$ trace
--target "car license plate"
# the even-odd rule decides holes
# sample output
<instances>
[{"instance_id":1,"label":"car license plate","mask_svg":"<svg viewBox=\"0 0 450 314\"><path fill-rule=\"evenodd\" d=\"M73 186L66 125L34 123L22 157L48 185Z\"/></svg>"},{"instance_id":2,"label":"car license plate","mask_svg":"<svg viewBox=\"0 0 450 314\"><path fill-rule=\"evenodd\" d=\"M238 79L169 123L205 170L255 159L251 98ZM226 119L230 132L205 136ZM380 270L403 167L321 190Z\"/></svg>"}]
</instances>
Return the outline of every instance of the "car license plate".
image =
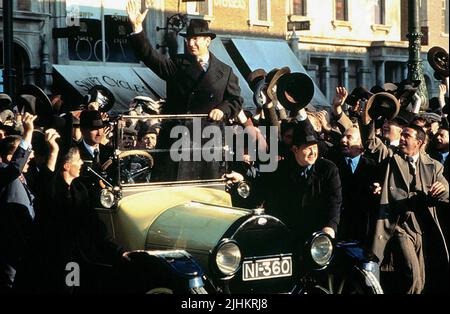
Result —
<instances>
[{"instance_id":1,"label":"car license plate","mask_svg":"<svg viewBox=\"0 0 450 314\"><path fill-rule=\"evenodd\" d=\"M273 278L284 277L288 277L292 275L292 256L284 256L286 257L270 258L251 261L244 261L243 266L242 277L243 281L247 281L267 279Z\"/></svg>"}]
</instances>

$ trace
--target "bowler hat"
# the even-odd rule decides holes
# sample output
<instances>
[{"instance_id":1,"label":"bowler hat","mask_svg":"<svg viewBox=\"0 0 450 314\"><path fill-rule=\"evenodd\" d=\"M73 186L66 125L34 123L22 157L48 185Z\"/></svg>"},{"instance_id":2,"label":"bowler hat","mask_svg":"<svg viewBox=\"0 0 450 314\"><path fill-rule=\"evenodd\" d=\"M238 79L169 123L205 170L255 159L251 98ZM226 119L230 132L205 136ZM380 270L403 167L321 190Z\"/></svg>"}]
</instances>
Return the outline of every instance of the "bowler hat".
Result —
<instances>
[{"instance_id":1,"label":"bowler hat","mask_svg":"<svg viewBox=\"0 0 450 314\"><path fill-rule=\"evenodd\" d=\"M306 122L301 122L295 125L293 132L293 139L292 144L297 146L317 144L319 141L316 135L316 133L313 127L309 121L304 121Z\"/></svg>"},{"instance_id":2,"label":"bowler hat","mask_svg":"<svg viewBox=\"0 0 450 314\"><path fill-rule=\"evenodd\" d=\"M395 96L399 99L403 99L406 100L403 104L407 106L412 100L411 97L415 94L418 89L421 82L420 80L410 80L406 79L396 84L398 89L394 91Z\"/></svg>"},{"instance_id":3,"label":"bowler hat","mask_svg":"<svg viewBox=\"0 0 450 314\"><path fill-rule=\"evenodd\" d=\"M202 19L191 19L188 28L187 26L187 30L186 34L184 34L180 33L180 36L188 38L192 37L201 36L209 36L212 40L216 37L215 33L209 31L209 26L207 21Z\"/></svg>"},{"instance_id":4,"label":"bowler hat","mask_svg":"<svg viewBox=\"0 0 450 314\"><path fill-rule=\"evenodd\" d=\"M2 108L6 108L9 109L11 104L12 104L12 101L9 95L4 93L0 93L0 111Z\"/></svg>"},{"instance_id":5,"label":"bowler hat","mask_svg":"<svg viewBox=\"0 0 450 314\"><path fill-rule=\"evenodd\" d=\"M265 78L267 74L265 70L263 69L257 69L253 71L247 76L247 81L251 90L253 91L253 101L255 105L259 108L261 108L265 103L264 104L264 99L261 94L265 86Z\"/></svg>"},{"instance_id":6,"label":"bowler hat","mask_svg":"<svg viewBox=\"0 0 450 314\"><path fill-rule=\"evenodd\" d=\"M94 86L90 88L87 95L85 95L85 104L87 105L92 102L97 102L99 105L98 110L101 112L107 112L112 109L113 106L115 102L115 98L111 91L109 89L102 85L94 85Z\"/></svg>"},{"instance_id":7,"label":"bowler hat","mask_svg":"<svg viewBox=\"0 0 450 314\"><path fill-rule=\"evenodd\" d=\"M95 129L99 129L104 127L104 123L101 117L101 113L99 111L95 110L85 110L81 112L80 117L80 128L90 129L94 130Z\"/></svg>"},{"instance_id":8,"label":"bowler hat","mask_svg":"<svg viewBox=\"0 0 450 314\"><path fill-rule=\"evenodd\" d=\"M449 75L449 56L448 52L445 51L445 49L437 46L433 46L428 52L427 55L427 59L431 67L434 69L440 79L450 76Z\"/></svg>"},{"instance_id":9,"label":"bowler hat","mask_svg":"<svg viewBox=\"0 0 450 314\"><path fill-rule=\"evenodd\" d=\"M399 113L400 107L400 103L398 99L393 95L387 92L380 92L370 97L364 109L362 117L364 124L368 124L371 119L376 120L380 117L383 117L391 121Z\"/></svg>"},{"instance_id":10,"label":"bowler hat","mask_svg":"<svg viewBox=\"0 0 450 314\"><path fill-rule=\"evenodd\" d=\"M370 92L365 88L361 86L359 86L354 89L353 90L350 95L349 94L344 102L353 107L357 105L356 104L359 100L364 99L368 100L373 94Z\"/></svg>"},{"instance_id":11,"label":"bowler hat","mask_svg":"<svg viewBox=\"0 0 450 314\"><path fill-rule=\"evenodd\" d=\"M302 73L296 72L294 73L289 73L281 76L277 83L277 89L276 91L278 100L286 109L294 112L299 110L307 106L310 102L314 95L314 86L313 82L309 76Z\"/></svg>"},{"instance_id":12,"label":"bowler hat","mask_svg":"<svg viewBox=\"0 0 450 314\"><path fill-rule=\"evenodd\" d=\"M52 104L49 98L42 89L35 85L31 84L26 84L19 88L17 95L17 103L19 107L25 107L25 111L27 111L37 116L35 124L39 126L47 126L50 120L53 113Z\"/></svg>"}]
</instances>

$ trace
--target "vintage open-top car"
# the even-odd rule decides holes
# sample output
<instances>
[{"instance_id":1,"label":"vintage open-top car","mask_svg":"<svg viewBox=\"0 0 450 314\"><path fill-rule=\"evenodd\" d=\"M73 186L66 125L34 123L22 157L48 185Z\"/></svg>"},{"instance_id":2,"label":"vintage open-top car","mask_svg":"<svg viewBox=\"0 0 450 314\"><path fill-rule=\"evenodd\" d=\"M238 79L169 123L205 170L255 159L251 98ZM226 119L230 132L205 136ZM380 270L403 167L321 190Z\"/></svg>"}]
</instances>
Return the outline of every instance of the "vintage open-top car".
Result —
<instances>
[{"instance_id":1,"label":"vintage open-top car","mask_svg":"<svg viewBox=\"0 0 450 314\"><path fill-rule=\"evenodd\" d=\"M215 141L221 145L206 146L204 139L197 146L193 140L183 142L181 138L196 127L191 123L205 120L205 115L191 115L161 116L122 116L114 120L115 134L113 141L116 150L114 156L99 169L88 168L98 178L103 188L98 196L101 204L97 210L114 239L131 253L127 273L126 291L154 293L322 293L349 292L380 293L381 289L372 271L376 264L365 256L355 244L335 245L328 236L320 232L313 235L308 243L293 243L290 232L282 221L265 213L263 208L248 209L233 207L231 194L235 197L247 197L249 186L245 183L232 187L234 193L230 194L222 176L228 169L226 155L233 152L225 142ZM159 143L154 147L142 142L146 120L158 118L161 126L158 138ZM202 160L174 160L187 149L191 158L195 157L195 149L212 153L220 151L220 158L205 160L207 155L201 154ZM330 283L328 269L333 269L333 278L342 281ZM177 136L169 136L176 126L183 126ZM187 145L177 146L177 140ZM346 255L338 261L335 256ZM126 131L132 128L136 133Z\"/></svg>"}]
</instances>

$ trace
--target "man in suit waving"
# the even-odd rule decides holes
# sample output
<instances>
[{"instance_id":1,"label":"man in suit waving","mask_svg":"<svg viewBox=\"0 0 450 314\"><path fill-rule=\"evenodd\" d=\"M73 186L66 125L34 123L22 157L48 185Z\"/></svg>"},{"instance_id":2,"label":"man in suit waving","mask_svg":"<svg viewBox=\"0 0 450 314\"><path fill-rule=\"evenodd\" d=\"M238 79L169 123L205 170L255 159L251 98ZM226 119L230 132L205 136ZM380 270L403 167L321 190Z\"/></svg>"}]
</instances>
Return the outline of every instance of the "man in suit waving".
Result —
<instances>
[{"instance_id":1,"label":"man in suit waving","mask_svg":"<svg viewBox=\"0 0 450 314\"><path fill-rule=\"evenodd\" d=\"M179 55L172 59L167 58L152 47L143 30L142 24L148 11L140 12L140 1L130 0L127 5L127 13L134 32L131 36L131 43L138 58L160 77L167 82L167 102L162 110L165 114L208 113L211 120L216 121L234 118L242 108L242 101L238 79L230 67L219 60L209 51L208 47L216 35L209 31L208 22L200 19L192 19L184 36L186 41L187 54Z\"/></svg>"}]
</instances>

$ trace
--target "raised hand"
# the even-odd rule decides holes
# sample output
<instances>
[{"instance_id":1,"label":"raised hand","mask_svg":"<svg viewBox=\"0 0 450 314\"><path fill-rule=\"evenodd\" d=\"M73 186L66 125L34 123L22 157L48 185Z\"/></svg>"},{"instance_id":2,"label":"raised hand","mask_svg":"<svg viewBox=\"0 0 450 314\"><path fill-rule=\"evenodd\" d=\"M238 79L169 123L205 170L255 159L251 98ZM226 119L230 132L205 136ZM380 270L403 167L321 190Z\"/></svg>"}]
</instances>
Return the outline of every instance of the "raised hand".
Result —
<instances>
[{"instance_id":1,"label":"raised hand","mask_svg":"<svg viewBox=\"0 0 450 314\"><path fill-rule=\"evenodd\" d=\"M37 116L31 114L27 112L26 112L22 118L22 123L24 130L23 140L29 144L31 144L32 135L34 130L34 122L37 117Z\"/></svg>"},{"instance_id":2,"label":"raised hand","mask_svg":"<svg viewBox=\"0 0 450 314\"><path fill-rule=\"evenodd\" d=\"M137 0L129 0L127 4L126 9L130 23L131 23L133 28L133 32L137 33L142 31L143 27L142 28L142 24L148 12L148 11L147 7L143 13L141 13L141 1Z\"/></svg>"},{"instance_id":3,"label":"raised hand","mask_svg":"<svg viewBox=\"0 0 450 314\"><path fill-rule=\"evenodd\" d=\"M345 87L336 87L336 94L334 98L333 99L333 108L340 107L344 104L344 102L348 95L348 92Z\"/></svg>"},{"instance_id":4,"label":"raised hand","mask_svg":"<svg viewBox=\"0 0 450 314\"><path fill-rule=\"evenodd\" d=\"M58 132L54 129L50 128L52 129L47 129L45 132L45 139L47 143L48 141L50 148L50 152L58 151L59 150L59 146L56 142L56 139L60 138L60 136Z\"/></svg>"}]
</instances>

